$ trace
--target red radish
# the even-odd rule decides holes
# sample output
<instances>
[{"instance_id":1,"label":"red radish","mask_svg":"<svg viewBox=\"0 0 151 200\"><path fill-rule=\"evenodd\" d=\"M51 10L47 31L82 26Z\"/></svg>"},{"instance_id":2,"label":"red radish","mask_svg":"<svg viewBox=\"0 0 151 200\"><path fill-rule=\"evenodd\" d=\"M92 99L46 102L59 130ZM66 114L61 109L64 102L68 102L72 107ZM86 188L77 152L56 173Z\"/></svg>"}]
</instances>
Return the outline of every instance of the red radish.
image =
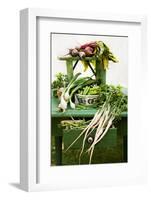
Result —
<instances>
[{"instance_id":1,"label":"red radish","mask_svg":"<svg viewBox=\"0 0 151 200\"><path fill-rule=\"evenodd\" d=\"M87 43L83 45L82 44L80 48L83 49L87 48L85 47L90 47L94 48L98 45L97 44L96 42L89 42L91 43Z\"/></svg>"},{"instance_id":2,"label":"red radish","mask_svg":"<svg viewBox=\"0 0 151 200\"><path fill-rule=\"evenodd\" d=\"M94 54L93 51L94 53L94 49L89 46L87 46L83 51L85 52L86 56L90 56Z\"/></svg>"},{"instance_id":3,"label":"red radish","mask_svg":"<svg viewBox=\"0 0 151 200\"><path fill-rule=\"evenodd\" d=\"M69 49L69 54L71 54L73 56L77 56L79 52L78 51L75 47L74 49Z\"/></svg>"},{"instance_id":4,"label":"red radish","mask_svg":"<svg viewBox=\"0 0 151 200\"><path fill-rule=\"evenodd\" d=\"M78 54L79 53L77 49L73 49L71 52L72 57L73 56L77 56Z\"/></svg>"},{"instance_id":5,"label":"red radish","mask_svg":"<svg viewBox=\"0 0 151 200\"><path fill-rule=\"evenodd\" d=\"M80 58L82 58L86 56L85 52L82 51L80 52L79 53Z\"/></svg>"}]
</instances>

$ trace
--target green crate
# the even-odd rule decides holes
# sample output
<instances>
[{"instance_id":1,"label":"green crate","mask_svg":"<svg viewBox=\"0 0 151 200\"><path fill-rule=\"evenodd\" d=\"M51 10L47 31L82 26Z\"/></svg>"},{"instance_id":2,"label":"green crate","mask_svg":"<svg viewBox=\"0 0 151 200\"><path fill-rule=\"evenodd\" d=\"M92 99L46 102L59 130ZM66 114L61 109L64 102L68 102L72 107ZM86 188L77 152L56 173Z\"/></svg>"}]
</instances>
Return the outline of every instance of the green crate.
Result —
<instances>
[{"instance_id":1,"label":"green crate","mask_svg":"<svg viewBox=\"0 0 151 200\"><path fill-rule=\"evenodd\" d=\"M97 144L95 148L99 149L103 147L112 147L117 145L117 128L110 128L109 130L102 140ZM63 143L64 149L67 149L70 145L78 136L78 135L83 131L79 129L76 129L72 130L63 130ZM71 148L72 149L80 149L82 145L83 139L84 136L81 136L74 144ZM91 141L92 141L94 137L95 131L93 131L86 141L85 146L86 150L91 145Z\"/></svg>"}]
</instances>

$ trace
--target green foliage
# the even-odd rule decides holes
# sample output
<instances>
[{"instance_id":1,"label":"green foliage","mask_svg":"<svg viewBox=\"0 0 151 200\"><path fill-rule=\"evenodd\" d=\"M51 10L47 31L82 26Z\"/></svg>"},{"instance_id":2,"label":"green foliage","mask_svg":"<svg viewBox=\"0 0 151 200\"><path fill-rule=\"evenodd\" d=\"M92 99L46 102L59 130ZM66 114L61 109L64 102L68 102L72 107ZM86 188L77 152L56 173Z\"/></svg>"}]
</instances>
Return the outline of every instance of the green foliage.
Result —
<instances>
[{"instance_id":1,"label":"green foliage","mask_svg":"<svg viewBox=\"0 0 151 200\"><path fill-rule=\"evenodd\" d=\"M96 57L101 60L101 62L103 66L104 70L108 69L109 64L109 60L110 61L117 63L118 61L117 59L110 50L108 46L103 42L101 41L97 41Z\"/></svg>"},{"instance_id":2,"label":"green foliage","mask_svg":"<svg viewBox=\"0 0 151 200\"><path fill-rule=\"evenodd\" d=\"M104 103L104 102L108 101L108 102L112 108L114 113L114 109L116 108L116 117L118 118L119 115L123 112L127 111L128 96L127 95L123 93L122 88L123 90L123 87L119 85L117 86L109 85L105 84L100 86L100 99L99 104L101 107Z\"/></svg>"},{"instance_id":3,"label":"green foliage","mask_svg":"<svg viewBox=\"0 0 151 200\"><path fill-rule=\"evenodd\" d=\"M127 95L124 94L122 90L123 90L123 87L119 85L117 86L105 84L98 86L94 84L92 84L92 85L84 87L79 90L78 91L79 94L84 95L98 95L100 96L98 104L101 106L107 101L113 109L116 107L118 107L117 115L120 115L122 111L123 112L127 111L127 107L128 99Z\"/></svg>"},{"instance_id":4,"label":"green foliage","mask_svg":"<svg viewBox=\"0 0 151 200\"><path fill-rule=\"evenodd\" d=\"M84 87L80 90L78 90L78 93L82 95L98 95L100 92L100 87L96 85L93 85Z\"/></svg>"},{"instance_id":5,"label":"green foliage","mask_svg":"<svg viewBox=\"0 0 151 200\"><path fill-rule=\"evenodd\" d=\"M53 81L52 86L51 84L52 89L59 89L59 88L67 86L68 82L68 80L67 75L64 74L60 72L61 73L56 74L56 80Z\"/></svg>"},{"instance_id":6,"label":"green foliage","mask_svg":"<svg viewBox=\"0 0 151 200\"><path fill-rule=\"evenodd\" d=\"M61 127L66 130L76 129L80 128L80 129L84 127L85 127L86 122L85 119L78 120L74 120L72 117L72 120L62 120L60 124Z\"/></svg>"}]
</instances>

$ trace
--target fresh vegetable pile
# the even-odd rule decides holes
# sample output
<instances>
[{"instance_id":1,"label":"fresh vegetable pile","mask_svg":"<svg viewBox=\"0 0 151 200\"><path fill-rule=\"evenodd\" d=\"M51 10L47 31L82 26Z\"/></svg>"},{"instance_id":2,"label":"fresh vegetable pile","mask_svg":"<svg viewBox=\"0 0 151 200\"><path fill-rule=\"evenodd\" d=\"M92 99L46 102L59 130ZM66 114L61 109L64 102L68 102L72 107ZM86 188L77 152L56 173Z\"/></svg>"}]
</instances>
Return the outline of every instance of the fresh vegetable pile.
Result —
<instances>
[{"instance_id":1,"label":"fresh vegetable pile","mask_svg":"<svg viewBox=\"0 0 151 200\"><path fill-rule=\"evenodd\" d=\"M119 61L117 59L110 50L109 48L104 42L100 41L95 41L93 42L87 43L82 45L79 47L77 47L69 49L69 51L68 55L72 56L73 57L79 57L81 60L84 66L85 70L87 69L89 65L88 62L83 59L87 57L91 57L93 56L102 61L102 65L105 70L108 69L109 63L109 61L115 62L115 63ZM94 60L89 62L95 67L96 63Z\"/></svg>"},{"instance_id":2,"label":"fresh vegetable pile","mask_svg":"<svg viewBox=\"0 0 151 200\"><path fill-rule=\"evenodd\" d=\"M87 86L79 90L78 89L78 94L85 95L98 95L100 92L100 87L96 85L97 86L90 85L92 86Z\"/></svg>"},{"instance_id":3,"label":"fresh vegetable pile","mask_svg":"<svg viewBox=\"0 0 151 200\"><path fill-rule=\"evenodd\" d=\"M68 109L68 106L73 109L76 109L77 105L80 110L80 104L80 102L78 106L76 102L76 97L80 99L82 103L89 104L93 107L95 103L97 110L93 118L89 120L83 119L73 120L66 120L62 121L60 125L67 130L80 128L82 130L81 133L72 143L66 150L70 149L75 142L83 136L83 141L79 158L79 163L84 152L89 153L89 163L91 163L94 150L97 143L101 141L103 137L107 134L108 130L113 126L116 121L120 119L121 112L127 111L127 95L123 93L123 88L120 86L116 86L104 84L98 81L96 74L97 73L96 66L96 61L99 60L100 64L99 66L103 67L104 71L108 69L109 61L118 62L116 58L105 43L101 41L95 41L70 49L69 48L68 56L72 57L76 57L81 61L84 66L85 70L92 64L94 68L94 75L90 77L82 77L81 73L77 73L68 80L67 75L60 73L56 75L56 80L52 84L53 91L55 91L54 96L58 97L59 101L58 110L64 112ZM94 139L89 148L85 150L85 143L90 134L95 131ZM88 60L87 57L93 57L93 59Z\"/></svg>"},{"instance_id":4,"label":"fresh vegetable pile","mask_svg":"<svg viewBox=\"0 0 151 200\"><path fill-rule=\"evenodd\" d=\"M65 130L77 129L79 128L82 129L80 128L85 128L85 125L89 123L84 119L80 120L74 120L73 118L70 120L62 120L60 126L61 124L61 127Z\"/></svg>"},{"instance_id":5,"label":"fresh vegetable pile","mask_svg":"<svg viewBox=\"0 0 151 200\"><path fill-rule=\"evenodd\" d=\"M61 73L56 74L56 80L54 80L51 86L54 92L55 93L53 93L55 97L58 97L59 95L60 88L63 88L67 86L69 82L68 81L67 75L64 74L60 72ZM58 91L58 96L57 94Z\"/></svg>"},{"instance_id":6,"label":"fresh vegetable pile","mask_svg":"<svg viewBox=\"0 0 151 200\"><path fill-rule=\"evenodd\" d=\"M85 128L81 127L83 130L81 133L73 142L67 149L66 151L71 148L74 144L80 137L84 135L83 143L81 149L81 151L79 157L79 164L82 154L84 153L85 147L85 143L87 139L94 130L95 130L95 134L94 139L90 147L86 151L89 155L89 163L91 163L94 150L96 144L101 141L111 127L120 116L122 112L127 111L127 95L126 95L122 92L122 88L118 86L118 87L106 85L104 85L103 87L102 85L103 95L104 99L100 99L100 106L93 118L89 123ZM100 95L102 95L101 93L100 91Z\"/></svg>"},{"instance_id":7,"label":"fresh vegetable pile","mask_svg":"<svg viewBox=\"0 0 151 200\"><path fill-rule=\"evenodd\" d=\"M80 89L86 86L87 85L91 85L95 83L96 83L96 81L90 77L78 77L82 74L81 73L77 73L68 84L66 87L62 87L58 89L57 93L60 100L60 102L58 106L59 110L64 112L67 108L68 103L69 103L71 108L74 109L75 109L75 104L72 100L75 93Z\"/></svg>"}]
</instances>

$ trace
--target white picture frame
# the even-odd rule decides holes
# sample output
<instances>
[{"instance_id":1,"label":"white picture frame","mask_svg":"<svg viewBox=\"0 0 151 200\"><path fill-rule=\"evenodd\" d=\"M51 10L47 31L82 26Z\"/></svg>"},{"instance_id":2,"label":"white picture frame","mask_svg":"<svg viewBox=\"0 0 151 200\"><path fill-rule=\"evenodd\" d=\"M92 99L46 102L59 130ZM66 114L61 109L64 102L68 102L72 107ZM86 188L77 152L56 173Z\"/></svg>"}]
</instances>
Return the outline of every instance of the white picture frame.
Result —
<instances>
[{"instance_id":1,"label":"white picture frame","mask_svg":"<svg viewBox=\"0 0 151 200\"><path fill-rule=\"evenodd\" d=\"M38 100L39 96L38 91L39 84L38 80L37 64L38 60L37 55L37 18L46 18L47 20L56 19L63 21L66 20L71 22L77 20L81 22L94 22L99 24L101 22L115 24L125 24L133 28L133 26L138 25L139 35L140 40L138 49L136 49L136 59L139 53L139 70L135 80L139 85L138 81L141 76L142 72L141 66L146 66L146 47L147 43L146 38L146 16L130 16L106 14L95 13L75 12L55 11L47 9L35 9L25 9L20 11L20 180L21 188L27 191L33 191L80 187L93 187L99 186L112 185L144 183L146 180L146 170L145 145L145 135L140 139L138 133L138 145L143 144L143 149L141 153L136 144L136 150L138 150L142 157L141 161L138 166L137 160L138 158L136 154L136 162L133 163L128 171L124 171L127 166L122 164L117 166L115 170L119 170L119 177L114 176L114 170L108 175L104 173L103 181L96 180L98 176L95 172L93 176L90 176L89 183L87 179L82 182L79 176L79 180L74 179L81 169L85 169L85 174L90 175L89 173L93 171L94 167L97 172L101 169L102 172L107 173L104 171L109 170L109 165L107 166L100 167L100 165L86 167L88 166L77 167L75 172L72 166L64 168L59 167L54 173L58 173L59 175L54 182L55 178L52 175L53 171L48 175L50 180L52 179L54 183L50 181L40 181L46 179L36 178L41 176L42 171L48 172L39 162L39 153L44 155L44 151L39 150L38 127L39 119ZM71 180L69 177L63 176L63 173L69 173ZM142 90L145 80L145 74L142 80ZM132 100L129 109L131 110L134 103ZM133 137L130 141L131 143L135 142ZM62 178L65 178L62 183L61 184ZM48 111L47 116L51 114ZM134 170L134 169L137 165L137 170ZM46 89L50 88L49 84ZM141 131L143 127L143 122L142 124ZM48 139L48 134L45 139ZM45 121L49 121L49 117L48 119ZM135 127L131 127L132 130ZM130 85L133 89L135 88ZM50 71L45 71L45 73ZM134 112L136 111L134 107ZM132 69L132 73L134 73ZM139 106L138 101L137 104ZM137 173L133 172L137 171Z\"/></svg>"}]
</instances>

